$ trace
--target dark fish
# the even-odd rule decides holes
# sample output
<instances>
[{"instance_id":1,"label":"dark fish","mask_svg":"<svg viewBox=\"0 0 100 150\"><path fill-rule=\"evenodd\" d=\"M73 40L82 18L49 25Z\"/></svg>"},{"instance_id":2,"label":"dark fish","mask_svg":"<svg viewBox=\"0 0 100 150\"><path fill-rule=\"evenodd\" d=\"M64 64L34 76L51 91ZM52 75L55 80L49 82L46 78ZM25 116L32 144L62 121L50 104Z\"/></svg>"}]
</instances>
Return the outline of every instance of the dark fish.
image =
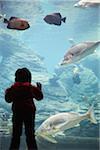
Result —
<instances>
[{"instance_id":1,"label":"dark fish","mask_svg":"<svg viewBox=\"0 0 100 150\"><path fill-rule=\"evenodd\" d=\"M74 74L72 80L73 78L73 82L76 84L80 84L81 80L78 73L76 74Z\"/></svg>"},{"instance_id":2,"label":"dark fish","mask_svg":"<svg viewBox=\"0 0 100 150\"><path fill-rule=\"evenodd\" d=\"M52 13L54 14L50 14L44 17L44 21L49 24L50 24L59 25L57 26L61 25L62 21L65 23L66 21L66 17L62 18L61 14L59 13Z\"/></svg>"},{"instance_id":3,"label":"dark fish","mask_svg":"<svg viewBox=\"0 0 100 150\"><path fill-rule=\"evenodd\" d=\"M9 29L23 30L28 29L30 26L28 22L28 21L25 20L20 18L15 17L11 17L8 21L5 17L4 19L4 23L8 24L7 27Z\"/></svg>"}]
</instances>

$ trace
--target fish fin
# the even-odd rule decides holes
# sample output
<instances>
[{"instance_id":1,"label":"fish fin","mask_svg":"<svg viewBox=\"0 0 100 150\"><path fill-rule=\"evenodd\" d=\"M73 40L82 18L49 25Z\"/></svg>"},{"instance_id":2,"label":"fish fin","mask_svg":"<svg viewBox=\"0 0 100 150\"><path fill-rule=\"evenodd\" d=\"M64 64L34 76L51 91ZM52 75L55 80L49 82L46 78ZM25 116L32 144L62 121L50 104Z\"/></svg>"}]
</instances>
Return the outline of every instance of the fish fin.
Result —
<instances>
[{"instance_id":1,"label":"fish fin","mask_svg":"<svg viewBox=\"0 0 100 150\"><path fill-rule=\"evenodd\" d=\"M65 136L64 131L61 131L57 133L54 135L58 135Z\"/></svg>"},{"instance_id":2,"label":"fish fin","mask_svg":"<svg viewBox=\"0 0 100 150\"><path fill-rule=\"evenodd\" d=\"M65 17L61 19L65 24L66 21L66 17Z\"/></svg>"},{"instance_id":3,"label":"fish fin","mask_svg":"<svg viewBox=\"0 0 100 150\"><path fill-rule=\"evenodd\" d=\"M4 19L4 23L8 23L9 22L5 17Z\"/></svg>"},{"instance_id":4,"label":"fish fin","mask_svg":"<svg viewBox=\"0 0 100 150\"><path fill-rule=\"evenodd\" d=\"M12 28L8 23L7 28L10 29L15 29L13 28Z\"/></svg>"},{"instance_id":5,"label":"fish fin","mask_svg":"<svg viewBox=\"0 0 100 150\"><path fill-rule=\"evenodd\" d=\"M64 127L68 122L67 120L66 122L59 124L61 125L56 126L56 130L55 128L56 132L60 132L62 127Z\"/></svg>"},{"instance_id":6,"label":"fish fin","mask_svg":"<svg viewBox=\"0 0 100 150\"><path fill-rule=\"evenodd\" d=\"M93 105L89 108L89 109L86 114L92 123L97 124L97 122L94 114Z\"/></svg>"},{"instance_id":7,"label":"fish fin","mask_svg":"<svg viewBox=\"0 0 100 150\"><path fill-rule=\"evenodd\" d=\"M52 143L57 143L57 142L54 138L53 136L47 135L41 134L43 135L39 135L48 141Z\"/></svg>"},{"instance_id":8,"label":"fish fin","mask_svg":"<svg viewBox=\"0 0 100 150\"><path fill-rule=\"evenodd\" d=\"M61 14L59 13L54 13L54 15L59 15L57 16L61 17Z\"/></svg>"},{"instance_id":9,"label":"fish fin","mask_svg":"<svg viewBox=\"0 0 100 150\"><path fill-rule=\"evenodd\" d=\"M69 40L70 44L71 42L72 47L76 45L74 39L72 38L70 39Z\"/></svg>"},{"instance_id":10,"label":"fish fin","mask_svg":"<svg viewBox=\"0 0 100 150\"><path fill-rule=\"evenodd\" d=\"M55 25L60 26L61 25L61 21L58 23L52 23Z\"/></svg>"},{"instance_id":11,"label":"fish fin","mask_svg":"<svg viewBox=\"0 0 100 150\"><path fill-rule=\"evenodd\" d=\"M12 17L14 16L10 17L9 21L10 19L10 21L14 19L18 19L18 17Z\"/></svg>"}]
</instances>

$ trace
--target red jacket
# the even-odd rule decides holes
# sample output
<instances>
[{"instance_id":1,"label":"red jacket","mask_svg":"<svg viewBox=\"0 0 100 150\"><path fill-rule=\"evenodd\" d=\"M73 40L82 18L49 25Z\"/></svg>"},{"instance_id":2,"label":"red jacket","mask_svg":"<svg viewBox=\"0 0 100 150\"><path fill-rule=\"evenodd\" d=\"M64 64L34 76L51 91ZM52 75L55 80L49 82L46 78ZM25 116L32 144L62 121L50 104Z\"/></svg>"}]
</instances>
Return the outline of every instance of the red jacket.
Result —
<instances>
[{"instance_id":1,"label":"red jacket","mask_svg":"<svg viewBox=\"0 0 100 150\"><path fill-rule=\"evenodd\" d=\"M41 90L37 87L32 85L28 82L20 83L22 82L15 82L10 88L6 89L5 94L5 98L6 102L11 103L11 102L13 103L12 106L12 110L15 111L35 111L36 109L33 99L34 97L36 100L40 100L43 99L43 94Z\"/></svg>"}]
</instances>

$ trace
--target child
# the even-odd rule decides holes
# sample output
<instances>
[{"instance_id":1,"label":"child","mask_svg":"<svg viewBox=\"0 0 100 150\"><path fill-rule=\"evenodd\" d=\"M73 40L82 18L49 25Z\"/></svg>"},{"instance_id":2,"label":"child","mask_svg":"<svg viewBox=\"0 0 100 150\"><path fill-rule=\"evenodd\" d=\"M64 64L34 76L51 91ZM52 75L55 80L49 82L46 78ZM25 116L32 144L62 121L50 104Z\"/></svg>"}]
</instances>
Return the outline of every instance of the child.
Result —
<instances>
[{"instance_id":1,"label":"child","mask_svg":"<svg viewBox=\"0 0 100 150\"><path fill-rule=\"evenodd\" d=\"M5 94L5 98L6 102L11 103L12 101L12 107L13 115L12 119L13 125L12 138L10 148L10 150L18 150L20 145L20 136L22 135L22 131L23 123L25 127L26 141L28 149L29 150L37 150L37 146L35 138L35 129L34 131L35 125L35 114L36 108L33 99L34 97L36 100L40 100L43 99L43 94L41 89L42 87L41 83L37 83L36 82L37 86L33 86L31 83L31 72L26 68L21 68L23 69L18 69L15 73L15 82L10 88L6 89Z\"/></svg>"}]
</instances>

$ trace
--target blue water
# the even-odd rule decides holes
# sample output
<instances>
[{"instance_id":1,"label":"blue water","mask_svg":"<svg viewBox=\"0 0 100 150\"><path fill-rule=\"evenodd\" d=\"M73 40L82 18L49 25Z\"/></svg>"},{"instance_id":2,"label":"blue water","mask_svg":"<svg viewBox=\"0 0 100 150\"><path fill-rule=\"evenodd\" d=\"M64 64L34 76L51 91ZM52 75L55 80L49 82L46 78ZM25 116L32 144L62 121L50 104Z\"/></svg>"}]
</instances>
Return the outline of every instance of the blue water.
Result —
<instances>
[{"instance_id":1,"label":"blue water","mask_svg":"<svg viewBox=\"0 0 100 150\"><path fill-rule=\"evenodd\" d=\"M72 6L76 3L72 1L58 1L58 4L55 0L53 1L42 1L42 2L37 0L36 2L8 2L10 1L2 2L1 13L6 15L8 19L11 16L16 16L25 18L30 21L29 22L31 26L31 28L25 31L19 32L19 33L15 31L8 31L16 38L14 34L14 33L17 34L17 39L21 42L25 43L25 45L36 51L39 54L44 57L44 61L49 72L53 72L55 67L63 57L63 56L67 50L71 45L69 42L69 39L72 38L76 43L88 40L97 40L99 39L98 35L99 21L99 8L92 8L85 9L75 8ZM67 17L65 25L63 22L61 26L55 26L46 24L43 19L47 14L51 13L54 12L61 12L61 13L63 17ZM2 24L5 31L6 33L6 25ZM17 9L16 7L17 4ZM24 7L23 9L21 8Z\"/></svg>"},{"instance_id":2,"label":"blue water","mask_svg":"<svg viewBox=\"0 0 100 150\"><path fill-rule=\"evenodd\" d=\"M78 82L81 84L74 83L73 78L73 69L74 63L70 66L64 68L58 66L59 62L63 59L65 52L72 46L69 40L73 39L76 44L81 42L88 41L93 41L100 40L100 36L99 32L100 28L99 13L100 7L77 8L73 6L78 0L35 0L33 1L29 0L23 2L17 1L0 1L0 14L6 14L6 18L13 16L24 18L30 22L30 28L24 31L10 30L6 28L6 24L0 21L0 79L1 77L0 84L0 100L1 104L0 108L3 108L9 115L10 107L4 101L4 91L14 80L14 74L15 70L19 67L28 67L32 72L33 82L39 81L43 84L44 100L40 102L41 103L36 102L37 109L36 124L36 128L40 126L41 123L51 115L60 112L72 111L79 112L86 112L93 102L97 121L100 122L99 106L100 108L100 89L99 91L100 74L99 69L100 61L99 46L97 49L96 53L87 57L83 60L77 63L77 65L80 69L79 73L81 82ZM93 125L88 122L83 122L81 125L81 132L79 128L69 131L66 135L86 137L94 137L98 138L99 122L97 125ZM50 25L44 22L43 18L48 14L52 13L54 12L60 12L62 16L67 18L66 23L62 23L61 26ZM61 141L60 146L65 145L66 141L64 137Z\"/></svg>"}]
</instances>

